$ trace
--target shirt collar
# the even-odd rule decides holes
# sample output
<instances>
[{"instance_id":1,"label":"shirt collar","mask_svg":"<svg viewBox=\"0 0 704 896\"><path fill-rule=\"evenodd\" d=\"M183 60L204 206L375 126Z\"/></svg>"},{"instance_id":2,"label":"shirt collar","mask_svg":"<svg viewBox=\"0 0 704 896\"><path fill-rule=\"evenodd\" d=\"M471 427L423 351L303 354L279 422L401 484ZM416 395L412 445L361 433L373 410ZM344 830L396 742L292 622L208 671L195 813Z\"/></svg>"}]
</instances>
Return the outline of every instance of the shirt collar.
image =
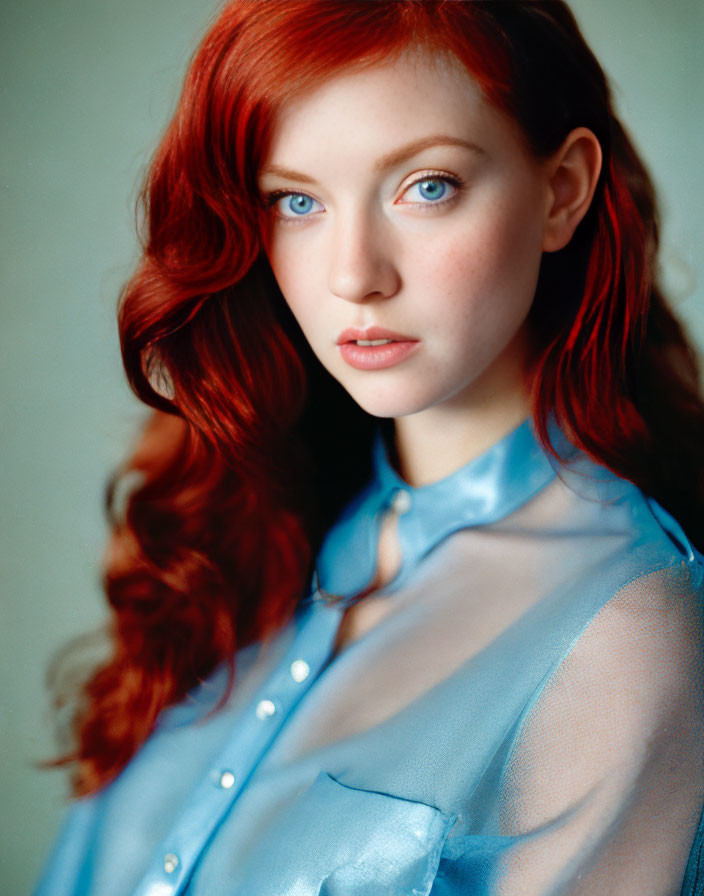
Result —
<instances>
[{"instance_id":1,"label":"shirt collar","mask_svg":"<svg viewBox=\"0 0 704 896\"><path fill-rule=\"evenodd\" d=\"M398 514L398 536L403 558L402 566L395 579L377 593L390 593L405 584L420 560L450 534L460 529L492 523L512 513L548 484L556 475L558 464L546 455L535 435L532 419L528 419L477 457L447 477L421 487L412 487L403 480L391 465L380 426L375 432L372 450L373 474L370 483L346 508L326 536L317 559L313 595L332 602L352 603L354 597L369 586L376 572L378 540L382 516L392 503ZM553 425L551 435L561 457L571 447L559 429Z\"/></svg>"}]
</instances>

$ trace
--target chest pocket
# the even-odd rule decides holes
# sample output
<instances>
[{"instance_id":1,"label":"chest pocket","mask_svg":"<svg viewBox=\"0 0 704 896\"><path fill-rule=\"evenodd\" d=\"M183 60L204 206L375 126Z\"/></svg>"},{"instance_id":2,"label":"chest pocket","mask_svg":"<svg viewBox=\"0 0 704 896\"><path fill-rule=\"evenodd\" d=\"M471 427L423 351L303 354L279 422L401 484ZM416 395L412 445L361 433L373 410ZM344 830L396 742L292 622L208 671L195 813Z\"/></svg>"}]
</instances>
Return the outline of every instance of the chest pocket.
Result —
<instances>
[{"instance_id":1,"label":"chest pocket","mask_svg":"<svg viewBox=\"0 0 704 896\"><path fill-rule=\"evenodd\" d=\"M344 785L325 772L320 772L312 785L283 812L267 833L267 843L249 859L245 890L263 896L428 896L435 879L444 842L456 818L426 804Z\"/></svg>"}]
</instances>

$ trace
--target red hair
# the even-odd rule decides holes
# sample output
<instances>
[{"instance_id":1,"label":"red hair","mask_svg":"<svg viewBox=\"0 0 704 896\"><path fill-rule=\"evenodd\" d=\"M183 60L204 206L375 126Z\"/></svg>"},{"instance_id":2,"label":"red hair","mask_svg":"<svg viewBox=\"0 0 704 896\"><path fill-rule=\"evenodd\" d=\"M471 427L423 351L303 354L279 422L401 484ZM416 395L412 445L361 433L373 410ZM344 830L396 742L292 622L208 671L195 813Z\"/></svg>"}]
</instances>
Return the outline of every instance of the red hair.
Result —
<instances>
[{"instance_id":1,"label":"red hair","mask_svg":"<svg viewBox=\"0 0 704 896\"><path fill-rule=\"evenodd\" d=\"M279 629L290 618L310 576L312 559L332 519L369 474L369 445L375 420L361 410L315 360L284 302L262 251L257 174L277 112L289 98L345 68L385 62L408 47L457 56L494 104L517 122L534 154L552 153L575 126L592 128L602 145L605 163L592 207L567 248L544 258L530 320L532 339L529 373L536 430L549 451L547 421L551 411L576 444L654 497L679 518L695 542L704 543L704 484L698 463L704 420L694 353L654 284L657 220L651 182L612 110L605 77L564 2L409 0L235 0L226 4L193 58L177 111L154 157L142 197L145 214L142 261L120 298L119 325L126 374L136 394L155 411L126 470L140 475L121 513L112 483L107 495L114 531L106 558L105 587L113 610L113 656L89 679L76 721L77 749L62 761L76 760L75 793L94 792L118 773L149 734L159 714L224 661L233 666L236 649Z\"/></svg>"}]
</instances>

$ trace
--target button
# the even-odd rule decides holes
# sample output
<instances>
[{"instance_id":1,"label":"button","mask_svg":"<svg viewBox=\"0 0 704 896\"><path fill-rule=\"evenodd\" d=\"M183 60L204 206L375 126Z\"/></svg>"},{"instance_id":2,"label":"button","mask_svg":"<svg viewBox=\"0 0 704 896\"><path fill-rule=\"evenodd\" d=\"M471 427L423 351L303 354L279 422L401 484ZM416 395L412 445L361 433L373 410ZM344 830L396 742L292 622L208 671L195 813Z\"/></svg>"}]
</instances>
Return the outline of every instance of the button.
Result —
<instances>
[{"instance_id":1,"label":"button","mask_svg":"<svg viewBox=\"0 0 704 896\"><path fill-rule=\"evenodd\" d=\"M224 770L221 774L219 780L219 786L223 789L228 790L232 788L235 782L235 776L232 771L228 770Z\"/></svg>"},{"instance_id":2,"label":"button","mask_svg":"<svg viewBox=\"0 0 704 896\"><path fill-rule=\"evenodd\" d=\"M265 719L274 715L276 711L276 707L272 700L264 699L259 702L256 708L256 714L259 719Z\"/></svg>"},{"instance_id":3,"label":"button","mask_svg":"<svg viewBox=\"0 0 704 896\"><path fill-rule=\"evenodd\" d=\"M394 495L392 501L392 507L395 512L400 515L408 511L411 505L411 496L407 490L399 489Z\"/></svg>"},{"instance_id":4,"label":"button","mask_svg":"<svg viewBox=\"0 0 704 896\"><path fill-rule=\"evenodd\" d=\"M177 883L176 881L168 882L152 880L148 887L147 896L174 896Z\"/></svg>"},{"instance_id":5,"label":"button","mask_svg":"<svg viewBox=\"0 0 704 896\"><path fill-rule=\"evenodd\" d=\"M297 659L290 665L290 672L293 679L297 682L302 682L307 678L310 672L310 668L307 662L301 659Z\"/></svg>"},{"instance_id":6,"label":"button","mask_svg":"<svg viewBox=\"0 0 704 896\"><path fill-rule=\"evenodd\" d=\"M172 853L167 853L164 858L164 868L166 873L171 874L175 871L179 864L179 860L177 856Z\"/></svg>"}]
</instances>

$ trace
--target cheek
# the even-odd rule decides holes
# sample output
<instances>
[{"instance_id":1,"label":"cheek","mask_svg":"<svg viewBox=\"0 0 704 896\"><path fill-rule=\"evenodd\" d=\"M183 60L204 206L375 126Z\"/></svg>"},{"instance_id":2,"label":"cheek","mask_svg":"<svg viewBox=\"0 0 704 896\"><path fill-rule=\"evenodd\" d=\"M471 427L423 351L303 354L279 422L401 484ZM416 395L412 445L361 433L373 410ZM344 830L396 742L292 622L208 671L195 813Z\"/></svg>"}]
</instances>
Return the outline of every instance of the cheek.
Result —
<instances>
[{"instance_id":1,"label":"cheek","mask_svg":"<svg viewBox=\"0 0 704 896\"><path fill-rule=\"evenodd\" d=\"M499 301L506 307L530 303L533 297L542 253L542 237L534 207L527 214L525 206L508 202L502 206L495 205L483 214L476 214L466 226L458 228L437 246L438 269L441 273L448 295L471 305Z\"/></svg>"},{"instance_id":2,"label":"cheek","mask_svg":"<svg viewBox=\"0 0 704 896\"><path fill-rule=\"evenodd\" d=\"M308 330L308 320L312 317L315 292L315 266L306 255L289 242L283 240L271 244L268 248L267 256L278 285L288 306L304 332Z\"/></svg>"},{"instance_id":3,"label":"cheek","mask_svg":"<svg viewBox=\"0 0 704 896\"><path fill-rule=\"evenodd\" d=\"M447 348L463 346L460 350L470 349L478 361L487 353L491 354L508 342L525 319L532 304L542 252L538 240L525 220L514 220L508 216L485 221L483 226L470 228L445 239L434 252L436 277L433 282L425 269L424 281L427 293L434 292L438 299L438 305L430 304L428 322L447 342ZM416 270L421 277L420 265Z\"/></svg>"}]
</instances>

